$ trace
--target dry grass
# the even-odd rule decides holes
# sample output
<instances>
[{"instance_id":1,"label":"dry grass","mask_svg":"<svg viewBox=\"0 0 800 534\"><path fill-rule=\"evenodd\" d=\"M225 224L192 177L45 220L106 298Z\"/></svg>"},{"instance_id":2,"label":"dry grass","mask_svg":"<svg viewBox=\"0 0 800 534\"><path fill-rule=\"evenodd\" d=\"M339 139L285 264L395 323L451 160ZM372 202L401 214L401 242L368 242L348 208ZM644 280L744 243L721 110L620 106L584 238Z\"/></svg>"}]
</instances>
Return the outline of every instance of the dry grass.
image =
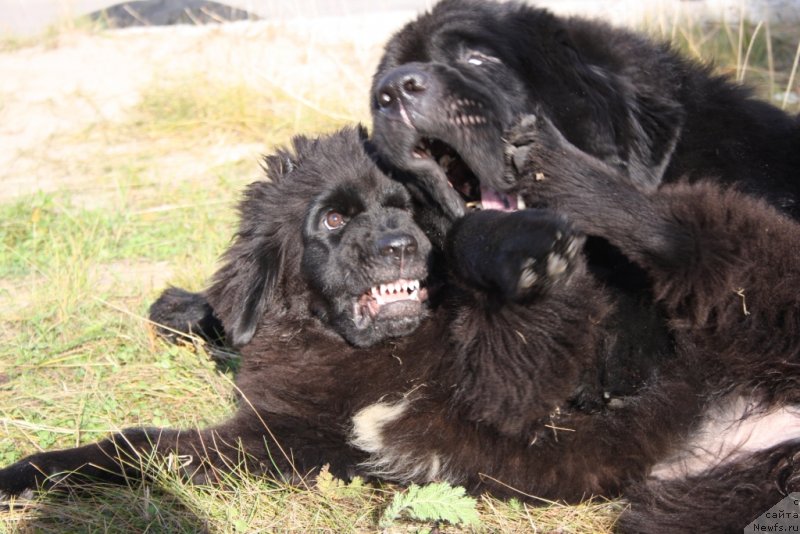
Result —
<instances>
[{"instance_id":1,"label":"dry grass","mask_svg":"<svg viewBox=\"0 0 800 534\"><path fill-rule=\"evenodd\" d=\"M800 55L800 40L795 26L774 26L767 22L753 23L743 20L736 24L717 22L699 22L677 13L674 18L648 21L645 28L656 37L670 41L687 55L701 62L711 62L721 72L740 82L753 86L758 96L790 112L800 112L800 91L796 76Z\"/></svg>"},{"instance_id":2,"label":"dry grass","mask_svg":"<svg viewBox=\"0 0 800 534\"><path fill-rule=\"evenodd\" d=\"M258 158L294 133L326 131L368 117L366 90L383 40L402 20L363 19L303 25L257 23L224 27L121 32L73 31L48 36L45 41L0 46L0 66L13 75L0 83L0 218L0 466L36 451L85 443L116 429L133 425L204 426L224 418L234 410L230 371L217 369L195 346L169 347L153 337L145 320L147 306L167 283L200 289L233 231L233 205L243 184L259 177ZM153 484L98 488L60 498L42 495L29 508L0 515L0 532L231 532L280 531L375 532L378 518L397 488L368 486L349 490L305 490L246 476L234 477L223 487L189 486L169 471L159 470ZM764 27L705 28L685 23L655 29L700 58L717 57L729 73L759 84L767 97L786 89L797 65L795 37ZM622 505L614 503L537 507L483 497L479 502L482 532L607 532ZM401 521L389 531L424 531L432 525ZM102 85L109 77L118 82L114 88Z\"/></svg>"}]
</instances>

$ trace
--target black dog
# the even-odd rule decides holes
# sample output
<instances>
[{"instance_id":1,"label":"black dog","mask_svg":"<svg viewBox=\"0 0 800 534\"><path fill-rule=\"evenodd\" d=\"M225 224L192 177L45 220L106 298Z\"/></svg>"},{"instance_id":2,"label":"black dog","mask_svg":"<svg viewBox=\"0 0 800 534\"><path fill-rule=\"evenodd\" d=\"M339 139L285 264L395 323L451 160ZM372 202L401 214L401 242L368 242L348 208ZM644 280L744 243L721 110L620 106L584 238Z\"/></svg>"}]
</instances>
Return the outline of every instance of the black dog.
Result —
<instances>
[{"instance_id":1,"label":"black dog","mask_svg":"<svg viewBox=\"0 0 800 534\"><path fill-rule=\"evenodd\" d=\"M373 80L371 99L374 127L373 138L381 156L397 169L392 176L405 182L418 200L429 207L423 227L435 242L445 235L450 223L464 213L467 206L482 205L484 209L512 210L542 201L518 195L504 173L503 133L521 114L532 113L548 118L571 144L611 166L641 186L656 186L681 180L715 180L763 198L795 218L800 218L800 150L800 123L777 108L751 97L746 89L685 58L665 44L657 43L639 34L580 18L562 18L519 2L498 3L476 0L445 0L397 32L388 42ZM605 397L614 404L637 389L671 355L672 339L658 307L653 304L648 276L603 238L589 234L585 249L594 275L612 290L616 303L611 327L617 334L607 347L603 372ZM534 175L521 178L535 181Z\"/></svg>"},{"instance_id":2,"label":"black dog","mask_svg":"<svg viewBox=\"0 0 800 534\"><path fill-rule=\"evenodd\" d=\"M510 214L487 212L467 217L454 230L444 258L453 267L452 282L437 291L425 286L431 263L431 244L412 219L411 198L403 186L385 176L366 154L364 131L346 130L321 140L295 138L294 153L283 151L266 159L268 181L250 185L240 206L240 229L206 295L228 337L244 347L237 383L243 399L239 411L225 423L204 430L130 429L97 443L73 449L35 454L0 471L0 493L17 494L66 478L74 482L95 479L118 481L141 474L141 456L175 457L193 480L206 481L244 460L251 472L266 472L296 480L327 464L338 477L369 473L366 453L349 444L354 415L383 399L395 400L429 390L454 393L453 417L485 418L492 428L515 439L540 432L556 410L568 410L572 399L584 394L585 369L592 369L602 329L581 329L564 339L548 333L575 330L574 326L603 320L608 303L586 275L578 251L581 241L559 215L536 210ZM154 307L168 315L176 303L203 304L178 290L168 290ZM432 478L445 468L432 456L414 460L413 472ZM361 414L357 443L369 443L370 417ZM517 380L507 372L548 376L547 381ZM441 303L429 318L426 304L429 290ZM468 466L454 466L459 474Z\"/></svg>"},{"instance_id":3,"label":"black dog","mask_svg":"<svg viewBox=\"0 0 800 534\"><path fill-rule=\"evenodd\" d=\"M416 366L415 351L424 350L429 367L417 367L409 389L388 377L392 363L340 375L343 383L369 383L376 387L335 392L354 406L349 444L370 455L353 468L358 472L393 480L421 483L441 479L501 495L517 495L513 489L544 498L577 501L591 495L626 496L633 504L619 521L619 530L631 532L694 532L697 516L707 517L723 503L726 511L702 527L711 533L740 529L800 485L799 327L794 287L800 277L800 258L795 254L800 228L761 201L705 183L669 185L658 191L642 191L637 181L570 144L546 118L529 119L508 134L506 180L516 185L510 189L532 202L546 202L568 216L581 230L603 237L644 268L652 280L656 302L664 308L675 343L674 355L623 404L593 405L600 391L602 358L615 331L608 325L609 300L593 283L576 251L580 241L558 217L538 210L472 212L457 222L445 243L450 278L438 308L413 335L393 341L396 356ZM304 395L317 399L336 389L334 383L318 378L313 386L296 377ZM543 248L529 237L546 236L558 243L562 246ZM383 347L375 346L375 356L386 357ZM258 339L245 347L245 358ZM284 373L274 378L284 385Z\"/></svg>"},{"instance_id":4,"label":"black dog","mask_svg":"<svg viewBox=\"0 0 800 534\"><path fill-rule=\"evenodd\" d=\"M641 35L582 18L562 18L518 2L497 3L472 0L443 0L429 13L406 25L389 40L374 79L371 97L376 147L395 167L411 171L423 190L453 219L464 213L464 202L482 202L485 208L516 209L520 198L507 192L513 184L505 180L502 134L521 114L532 113L547 117L572 144L648 187L683 178L717 179L763 197L794 217L800 216L800 184L798 180L800 124L779 109L751 97L749 91L678 55L665 44L655 43Z\"/></svg>"}]
</instances>

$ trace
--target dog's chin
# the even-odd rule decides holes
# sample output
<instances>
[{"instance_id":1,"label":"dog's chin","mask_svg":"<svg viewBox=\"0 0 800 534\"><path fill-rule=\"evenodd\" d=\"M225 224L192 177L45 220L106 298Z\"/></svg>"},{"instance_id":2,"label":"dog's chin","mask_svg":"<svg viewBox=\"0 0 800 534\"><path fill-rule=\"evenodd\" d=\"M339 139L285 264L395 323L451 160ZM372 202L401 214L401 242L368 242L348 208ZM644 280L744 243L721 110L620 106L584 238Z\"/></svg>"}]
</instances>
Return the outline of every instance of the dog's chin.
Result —
<instances>
[{"instance_id":1,"label":"dog's chin","mask_svg":"<svg viewBox=\"0 0 800 534\"><path fill-rule=\"evenodd\" d=\"M389 339L409 335L417 329L428 313L427 300L427 290L423 287L406 286L406 292L398 285L389 284L377 286L354 298L342 299L337 307L340 311L333 323L334 328L351 344L358 347L369 347ZM391 287L397 288L394 292Z\"/></svg>"},{"instance_id":2,"label":"dog's chin","mask_svg":"<svg viewBox=\"0 0 800 534\"><path fill-rule=\"evenodd\" d=\"M427 306L421 303L414 304L410 303L399 303L390 305L378 316L366 320L362 317L356 317L351 314L343 314L334 323L334 327L345 340L356 347L370 347L390 339L406 336L414 332L420 325L427 315Z\"/></svg>"}]
</instances>

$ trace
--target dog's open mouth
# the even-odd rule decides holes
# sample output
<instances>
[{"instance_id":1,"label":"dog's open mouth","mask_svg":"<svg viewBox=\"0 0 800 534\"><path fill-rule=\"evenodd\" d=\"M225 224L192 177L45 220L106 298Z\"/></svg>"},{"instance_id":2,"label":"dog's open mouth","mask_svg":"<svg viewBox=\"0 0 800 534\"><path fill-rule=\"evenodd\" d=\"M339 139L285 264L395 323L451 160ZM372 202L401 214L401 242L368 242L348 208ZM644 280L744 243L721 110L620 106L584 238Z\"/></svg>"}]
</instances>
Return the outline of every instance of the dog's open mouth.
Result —
<instances>
[{"instance_id":1,"label":"dog's open mouth","mask_svg":"<svg viewBox=\"0 0 800 534\"><path fill-rule=\"evenodd\" d=\"M355 303L355 318L363 320L401 319L408 317L415 317L420 315L423 303L427 300L428 293L419 280L398 279L391 282L378 284L372 287L359 297Z\"/></svg>"},{"instance_id":2,"label":"dog's open mouth","mask_svg":"<svg viewBox=\"0 0 800 534\"><path fill-rule=\"evenodd\" d=\"M412 150L412 157L416 159L430 160L438 165L447 178L448 182L453 189L458 192L468 209L474 209L512 211L526 208L521 196L504 193L484 185L478 177L455 149L446 143L438 139L427 137L422 137Z\"/></svg>"}]
</instances>

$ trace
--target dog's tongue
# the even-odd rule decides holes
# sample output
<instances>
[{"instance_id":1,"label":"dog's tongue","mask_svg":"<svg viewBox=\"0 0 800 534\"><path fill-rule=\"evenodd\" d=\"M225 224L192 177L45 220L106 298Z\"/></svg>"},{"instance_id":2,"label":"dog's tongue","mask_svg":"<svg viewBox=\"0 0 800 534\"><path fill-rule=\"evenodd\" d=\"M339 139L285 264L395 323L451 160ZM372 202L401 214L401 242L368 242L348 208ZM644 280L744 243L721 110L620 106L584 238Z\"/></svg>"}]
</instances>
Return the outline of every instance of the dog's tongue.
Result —
<instances>
[{"instance_id":1,"label":"dog's tongue","mask_svg":"<svg viewBox=\"0 0 800 534\"><path fill-rule=\"evenodd\" d=\"M481 206L483 210L514 211L518 209L518 198L514 195L508 195L497 191L491 188L481 185Z\"/></svg>"}]
</instances>

